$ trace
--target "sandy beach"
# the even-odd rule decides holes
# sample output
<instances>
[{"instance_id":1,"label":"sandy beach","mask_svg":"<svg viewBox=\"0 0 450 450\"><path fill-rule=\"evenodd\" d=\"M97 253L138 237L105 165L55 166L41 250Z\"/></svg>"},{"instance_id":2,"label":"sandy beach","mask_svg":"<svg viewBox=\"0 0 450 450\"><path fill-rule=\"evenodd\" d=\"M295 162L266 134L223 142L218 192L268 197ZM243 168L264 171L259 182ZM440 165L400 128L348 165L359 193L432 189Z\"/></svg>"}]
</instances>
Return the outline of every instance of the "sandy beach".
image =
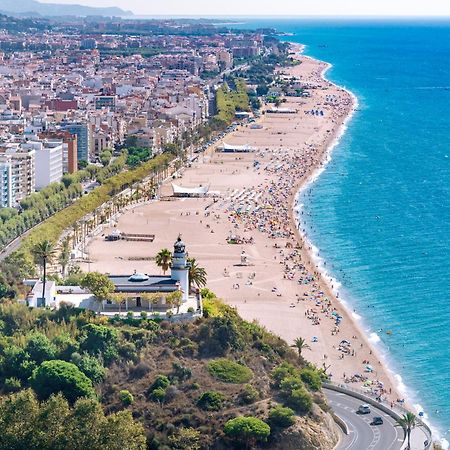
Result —
<instances>
[{"instance_id":1,"label":"sandy beach","mask_svg":"<svg viewBox=\"0 0 450 450\"><path fill-rule=\"evenodd\" d=\"M208 184L211 190L222 193L217 199L203 198L170 199L137 205L120 217L116 226L122 232L155 234L155 242L106 242L101 235L92 239L88 247L90 269L113 274L131 274L135 270L146 273L160 273L153 261L149 261L162 247L170 248L180 232L189 252L208 272L208 287L227 303L236 307L244 319L255 320L291 343L298 337L304 337L311 348L303 350L304 357L319 367L325 367L335 382L361 387L394 402L399 398L392 375L383 365L377 352L371 345L358 323L339 301L329 282L319 271L307 242L301 235L303 225L296 225L295 201L298 191L314 173L325 164L328 150L338 136L356 104L350 93L326 80L323 75L328 67L325 63L300 55L301 64L283 69L285 76L294 77L308 86L309 97L288 97L282 107L298 110L295 114L263 114L257 123L262 127L241 126L224 140L228 144L249 145L256 149L253 153L221 153L211 149L184 171L175 184L191 187ZM171 184L161 186L161 198L169 197L172 192ZM227 243L230 237L239 243ZM108 226L102 233L108 233Z\"/></svg>"}]
</instances>

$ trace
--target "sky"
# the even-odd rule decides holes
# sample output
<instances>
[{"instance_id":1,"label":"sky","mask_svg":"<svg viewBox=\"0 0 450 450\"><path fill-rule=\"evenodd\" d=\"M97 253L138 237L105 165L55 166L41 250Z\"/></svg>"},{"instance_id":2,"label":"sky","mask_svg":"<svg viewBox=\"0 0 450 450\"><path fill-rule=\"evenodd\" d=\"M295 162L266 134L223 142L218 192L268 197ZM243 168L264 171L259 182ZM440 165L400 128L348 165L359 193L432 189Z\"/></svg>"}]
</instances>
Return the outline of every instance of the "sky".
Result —
<instances>
[{"instance_id":1,"label":"sky","mask_svg":"<svg viewBox=\"0 0 450 450\"><path fill-rule=\"evenodd\" d=\"M342 15L375 16L450 16L450 0L39 0L44 3L52 3L81 4L89 6L117 6L140 15L194 15L209 16L213 15L234 16L259 16L263 15L276 16L307 16L311 15L326 16Z\"/></svg>"}]
</instances>

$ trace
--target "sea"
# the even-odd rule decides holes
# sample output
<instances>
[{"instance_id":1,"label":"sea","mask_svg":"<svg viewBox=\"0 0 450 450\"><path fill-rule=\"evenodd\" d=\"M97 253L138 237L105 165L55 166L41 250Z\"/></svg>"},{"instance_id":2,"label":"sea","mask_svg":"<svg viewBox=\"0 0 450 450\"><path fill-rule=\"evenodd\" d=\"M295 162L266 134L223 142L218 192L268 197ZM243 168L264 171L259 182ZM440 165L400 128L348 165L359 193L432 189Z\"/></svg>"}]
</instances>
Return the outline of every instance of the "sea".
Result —
<instances>
[{"instance_id":1,"label":"sea","mask_svg":"<svg viewBox=\"0 0 450 450\"><path fill-rule=\"evenodd\" d=\"M280 39L306 44L305 54L332 63L332 68L325 74L329 80L350 90L358 99L358 107L337 144L325 169L301 194L299 218L317 252L322 269L335 279L341 297L381 352L404 394L439 434L441 438L450 440L450 20L342 19L323 19L245 20L237 28L273 27L288 34Z\"/></svg>"}]
</instances>

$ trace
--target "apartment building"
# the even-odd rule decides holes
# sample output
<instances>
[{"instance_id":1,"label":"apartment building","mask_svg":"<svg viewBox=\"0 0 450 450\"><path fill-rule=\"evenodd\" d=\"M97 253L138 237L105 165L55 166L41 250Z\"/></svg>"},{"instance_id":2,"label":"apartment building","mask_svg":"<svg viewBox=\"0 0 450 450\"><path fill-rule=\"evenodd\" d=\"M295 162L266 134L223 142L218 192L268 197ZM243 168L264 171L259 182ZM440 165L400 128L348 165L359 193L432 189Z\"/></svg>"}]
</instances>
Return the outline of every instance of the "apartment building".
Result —
<instances>
[{"instance_id":1,"label":"apartment building","mask_svg":"<svg viewBox=\"0 0 450 450\"><path fill-rule=\"evenodd\" d=\"M13 188L12 169L11 160L6 162L0 162L0 208L9 207L13 207L13 198L12 196L13 192Z\"/></svg>"},{"instance_id":2,"label":"apartment building","mask_svg":"<svg viewBox=\"0 0 450 450\"><path fill-rule=\"evenodd\" d=\"M17 206L22 199L32 194L35 190L35 150L30 148L24 148L18 143L8 143L1 147L0 148L0 164L10 164L11 168L11 186L10 184L12 206Z\"/></svg>"},{"instance_id":3,"label":"apartment building","mask_svg":"<svg viewBox=\"0 0 450 450\"><path fill-rule=\"evenodd\" d=\"M30 141L21 145L25 149L32 149L35 153L35 187L38 191L52 183L61 181L63 173L63 143L60 141L38 141Z\"/></svg>"}]
</instances>

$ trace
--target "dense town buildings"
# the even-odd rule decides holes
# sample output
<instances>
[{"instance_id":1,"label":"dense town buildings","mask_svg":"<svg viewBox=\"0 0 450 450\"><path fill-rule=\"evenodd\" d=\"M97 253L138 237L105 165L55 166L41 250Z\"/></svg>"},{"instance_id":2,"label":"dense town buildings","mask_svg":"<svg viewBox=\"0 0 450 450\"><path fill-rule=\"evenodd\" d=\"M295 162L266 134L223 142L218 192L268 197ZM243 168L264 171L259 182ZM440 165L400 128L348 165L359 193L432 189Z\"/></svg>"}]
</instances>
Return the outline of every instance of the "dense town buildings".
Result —
<instances>
[{"instance_id":1,"label":"dense town buildings","mask_svg":"<svg viewBox=\"0 0 450 450\"><path fill-rule=\"evenodd\" d=\"M215 92L223 77L237 65L264 52L263 35L256 33L221 30L208 24L179 24L169 21L152 22L109 20L103 22L100 18L94 21L42 26L34 30L18 33L2 30L0 35L0 206L18 206L20 201L33 192L61 179L63 174L76 172L80 163L100 164L102 152L108 151L114 156L123 146L128 135L134 137L137 146L150 148L153 155L160 152L165 145L176 142L206 122L214 112L213 108Z\"/></svg>"}]
</instances>

